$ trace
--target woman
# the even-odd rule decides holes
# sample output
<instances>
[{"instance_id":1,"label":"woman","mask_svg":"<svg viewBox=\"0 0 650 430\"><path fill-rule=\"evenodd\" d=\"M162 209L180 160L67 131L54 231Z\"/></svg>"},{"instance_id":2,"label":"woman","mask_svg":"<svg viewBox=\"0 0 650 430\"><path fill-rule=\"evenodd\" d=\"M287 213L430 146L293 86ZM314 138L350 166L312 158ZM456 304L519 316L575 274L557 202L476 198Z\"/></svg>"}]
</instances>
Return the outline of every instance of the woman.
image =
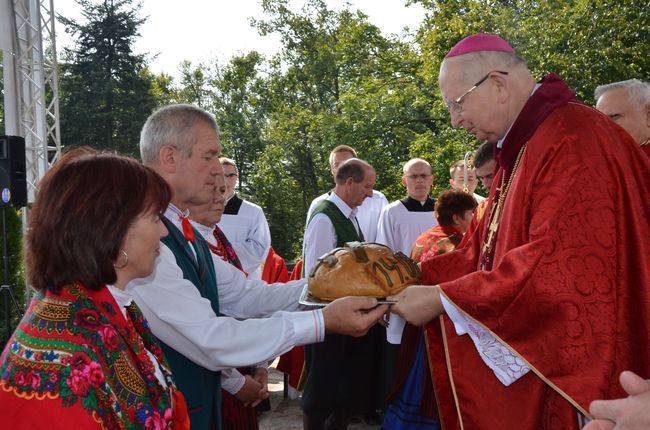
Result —
<instances>
[{"instance_id":1,"label":"woman","mask_svg":"<svg viewBox=\"0 0 650 430\"><path fill-rule=\"evenodd\" d=\"M254 430L259 429L255 407L268 397L267 381L268 377L267 363L262 363L258 366L226 370L221 372L222 398L222 413L221 418L223 430ZM217 224L224 212L226 187L223 175L216 175L215 180L215 189L212 201L206 204L190 207L190 216L193 226L204 237L211 252L247 275L232 245Z\"/></svg>"},{"instance_id":2,"label":"woman","mask_svg":"<svg viewBox=\"0 0 650 430\"><path fill-rule=\"evenodd\" d=\"M429 368L424 350L423 329L406 323L403 334L397 371L396 384L391 393L391 400L384 421L384 428L392 430L435 430L440 429L434 393ZM458 190L448 190L438 196L435 207L436 216L439 224L418 237L412 249L411 258L420 262L437 255L453 251L461 241L464 234L470 226L474 210L478 204L471 195Z\"/></svg>"},{"instance_id":3,"label":"woman","mask_svg":"<svg viewBox=\"0 0 650 430\"><path fill-rule=\"evenodd\" d=\"M422 233L416 240L411 252L411 258L417 261L423 261L436 255L452 251L456 248L470 226L477 203L471 195L458 190L450 190L441 193L436 201L435 210L438 225Z\"/></svg>"},{"instance_id":4,"label":"woman","mask_svg":"<svg viewBox=\"0 0 650 430\"><path fill-rule=\"evenodd\" d=\"M190 428L183 397L176 389L163 353L138 308L123 289L130 280L147 276L152 272L159 249L159 240L168 233L159 218L170 200L170 189L161 177L131 158L80 148L67 153L41 180L39 192L30 214L26 244L26 265L30 283L38 292L6 346L0 361L0 417L13 428L157 428Z\"/></svg>"}]
</instances>

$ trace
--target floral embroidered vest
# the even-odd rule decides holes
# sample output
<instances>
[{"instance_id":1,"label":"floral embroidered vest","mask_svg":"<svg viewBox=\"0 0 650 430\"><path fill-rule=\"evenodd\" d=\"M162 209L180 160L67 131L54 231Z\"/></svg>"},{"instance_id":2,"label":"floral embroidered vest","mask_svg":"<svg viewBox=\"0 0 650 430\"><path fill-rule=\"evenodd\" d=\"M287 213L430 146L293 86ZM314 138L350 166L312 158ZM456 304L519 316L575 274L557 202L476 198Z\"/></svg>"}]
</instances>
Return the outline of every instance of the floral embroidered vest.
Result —
<instances>
[{"instance_id":1,"label":"floral embroidered vest","mask_svg":"<svg viewBox=\"0 0 650 430\"><path fill-rule=\"evenodd\" d=\"M164 343L160 342L168 359L180 390L186 398L193 430L221 430L221 397L220 372L213 372L193 362L182 354L182 351L177 351ZM212 308L216 315L220 315L219 310L219 302L216 278L211 252L199 232L195 231L195 241L188 242L181 231L169 220L163 216L163 222L168 230L169 234L161 240L173 253L177 263L183 273L183 277L194 285L202 296L210 301Z\"/></svg>"}]
</instances>

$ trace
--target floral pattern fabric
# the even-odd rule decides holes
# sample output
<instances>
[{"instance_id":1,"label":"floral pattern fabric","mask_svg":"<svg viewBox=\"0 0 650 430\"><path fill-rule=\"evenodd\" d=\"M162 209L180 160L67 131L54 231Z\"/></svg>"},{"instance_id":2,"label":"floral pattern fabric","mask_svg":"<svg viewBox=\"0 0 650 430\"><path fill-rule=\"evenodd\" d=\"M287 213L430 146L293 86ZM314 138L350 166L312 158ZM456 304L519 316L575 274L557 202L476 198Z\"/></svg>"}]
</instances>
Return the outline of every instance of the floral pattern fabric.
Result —
<instances>
[{"instance_id":1,"label":"floral pattern fabric","mask_svg":"<svg viewBox=\"0 0 650 430\"><path fill-rule=\"evenodd\" d=\"M85 423L79 422L78 428L97 427L106 429L131 428L163 429L184 427L188 424L182 396L177 392L164 356L135 302L126 308L128 319L124 315L106 287L96 292L78 284L62 287L58 295L50 292L40 293L35 299L7 344L0 360L0 405L0 409L40 410L40 416L21 417L32 425L39 420L45 425L85 413L92 418ZM146 350L156 357L166 382L165 388L155 375L155 368ZM30 402L50 402L36 405ZM20 422L13 424L20 428Z\"/></svg>"}]
</instances>

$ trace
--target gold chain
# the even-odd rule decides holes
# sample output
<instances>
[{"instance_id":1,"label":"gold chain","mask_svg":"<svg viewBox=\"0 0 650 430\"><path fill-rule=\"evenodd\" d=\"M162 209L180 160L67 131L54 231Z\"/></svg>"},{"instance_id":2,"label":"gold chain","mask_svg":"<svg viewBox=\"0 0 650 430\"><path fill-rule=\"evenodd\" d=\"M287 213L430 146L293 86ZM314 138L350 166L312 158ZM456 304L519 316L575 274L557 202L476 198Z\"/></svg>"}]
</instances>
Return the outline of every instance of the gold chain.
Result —
<instances>
[{"instance_id":1,"label":"gold chain","mask_svg":"<svg viewBox=\"0 0 650 430\"><path fill-rule=\"evenodd\" d=\"M499 225L504 203L519 166L520 161L525 151L526 145L524 145L520 150L518 154L512 171L509 177L507 185L505 182L505 171L501 178L501 186L498 188L499 192L499 198L496 207L492 210L488 226L489 230L486 240L483 245L483 252L489 252L497 232Z\"/></svg>"}]
</instances>

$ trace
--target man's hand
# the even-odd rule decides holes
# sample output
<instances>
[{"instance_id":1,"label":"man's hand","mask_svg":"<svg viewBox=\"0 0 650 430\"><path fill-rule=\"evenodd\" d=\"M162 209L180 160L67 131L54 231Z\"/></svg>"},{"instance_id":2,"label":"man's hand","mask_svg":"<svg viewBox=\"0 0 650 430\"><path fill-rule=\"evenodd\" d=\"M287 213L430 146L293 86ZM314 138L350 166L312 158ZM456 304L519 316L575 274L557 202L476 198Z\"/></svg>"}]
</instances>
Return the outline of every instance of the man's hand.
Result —
<instances>
[{"instance_id":1,"label":"man's hand","mask_svg":"<svg viewBox=\"0 0 650 430\"><path fill-rule=\"evenodd\" d=\"M345 297L334 301L328 305L323 310L323 317L325 325L325 332L343 334L357 337L365 335L370 328L381 319L388 308L388 305L377 305L377 300L373 298L361 297Z\"/></svg>"},{"instance_id":2,"label":"man's hand","mask_svg":"<svg viewBox=\"0 0 650 430\"><path fill-rule=\"evenodd\" d=\"M412 325L420 326L441 315L444 311L440 298L440 288L437 286L430 286L414 285L393 296L389 296L388 300L398 301L391 306L391 313L395 313L403 318Z\"/></svg>"},{"instance_id":3,"label":"man's hand","mask_svg":"<svg viewBox=\"0 0 650 430\"><path fill-rule=\"evenodd\" d=\"M266 386L263 387L262 384L249 375L245 375L245 382L243 386L234 396L246 406L254 407L269 396Z\"/></svg>"},{"instance_id":4,"label":"man's hand","mask_svg":"<svg viewBox=\"0 0 650 430\"><path fill-rule=\"evenodd\" d=\"M650 428L650 382L629 371L623 371L620 376L620 382L622 387L629 396L626 398L611 400L597 400L592 402L590 406L590 414L595 418L583 430L641 430Z\"/></svg>"}]
</instances>

